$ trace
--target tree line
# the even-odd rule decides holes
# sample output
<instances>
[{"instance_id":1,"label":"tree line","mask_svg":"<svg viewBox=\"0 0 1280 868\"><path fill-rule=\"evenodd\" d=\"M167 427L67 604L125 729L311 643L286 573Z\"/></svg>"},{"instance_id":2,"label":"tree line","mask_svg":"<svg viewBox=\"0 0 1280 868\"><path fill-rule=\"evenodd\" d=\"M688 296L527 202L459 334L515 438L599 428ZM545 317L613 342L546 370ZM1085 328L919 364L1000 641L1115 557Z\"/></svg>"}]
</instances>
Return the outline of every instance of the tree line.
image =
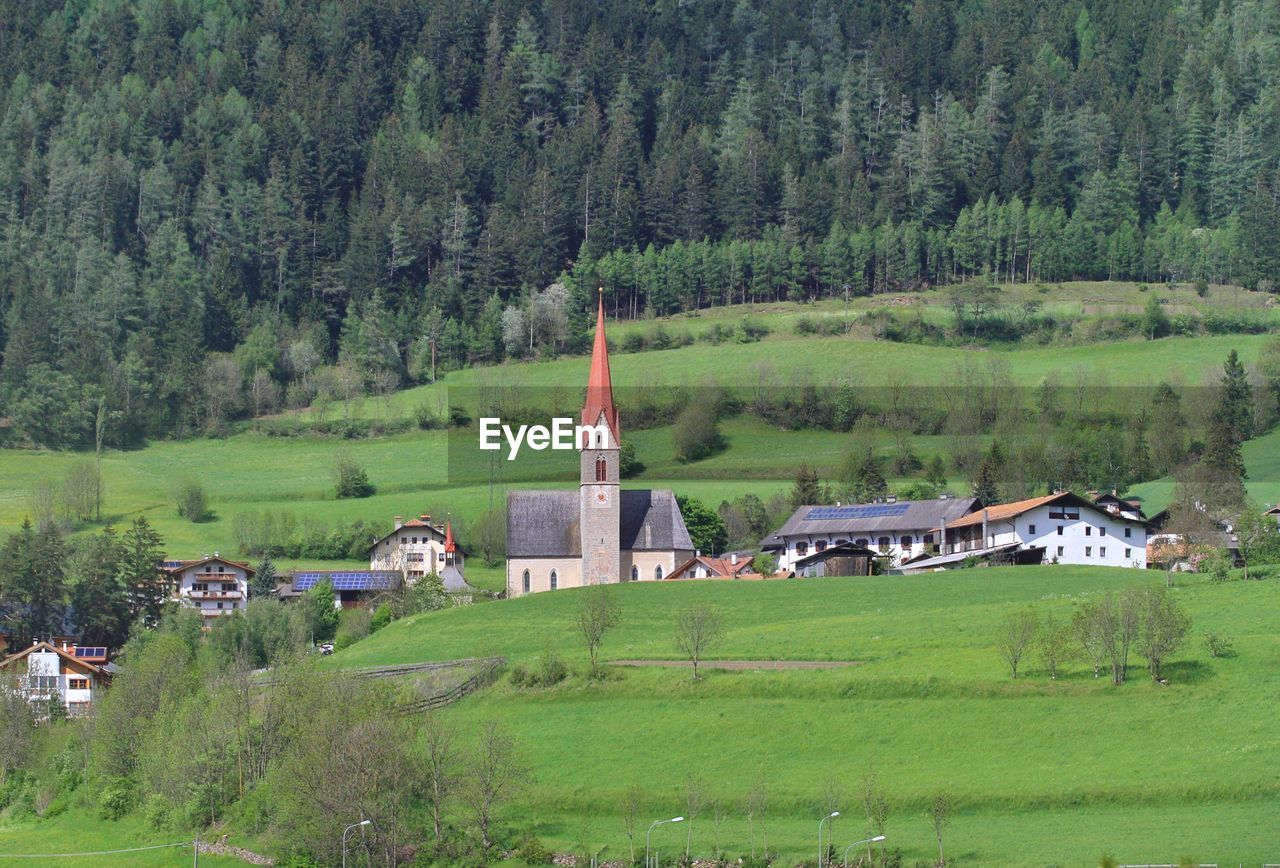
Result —
<instances>
[{"instance_id":1,"label":"tree line","mask_svg":"<svg viewBox=\"0 0 1280 868\"><path fill-rule=\"evenodd\" d=\"M227 420L359 390L379 394L459 365L580 347L597 284L618 316L671 311L745 298L808 297L946 282L983 272L996 281L1112 277L1220 281L1270 288L1280 270L1280 127L1275 124L1277 13L1266 0L1220 5L1100 2L1086 6L875 2L652 4L559 0L543 7L415 0L275 10L256 4L202 9L169 0L143 6L93 1L65 8L7 0L0 7L0 408L4 435L53 446L121 445L221 428Z\"/></svg>"}]
</instances>

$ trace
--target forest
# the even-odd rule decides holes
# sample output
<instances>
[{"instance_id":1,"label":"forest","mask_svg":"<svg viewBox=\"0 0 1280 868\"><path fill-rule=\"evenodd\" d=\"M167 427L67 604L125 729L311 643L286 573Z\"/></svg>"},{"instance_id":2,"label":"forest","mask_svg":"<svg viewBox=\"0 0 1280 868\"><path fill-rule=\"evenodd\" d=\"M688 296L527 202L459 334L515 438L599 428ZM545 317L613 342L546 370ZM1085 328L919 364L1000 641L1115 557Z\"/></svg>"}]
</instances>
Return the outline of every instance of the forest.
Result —
<instances>
[{"instance_id":1,"label":"forest","mask_svg":"<svg viewBox=\"0 0 1280 868\"><path fill-rule=\"evenodd\" d=\"M738 301L876 293L975 280L990 284L1088 279L1230 283L1274 291L1280 264L1280 11L1270 0L1075 0L729 2L341 0L320 5L246 0L89 0L73 4L0 0L0 441L61 447L120 446L208 431L216 423L355 391L383 394L459 366L581 350L597 284L616 317L640 317Z\"/></svg>"}]
</instances>

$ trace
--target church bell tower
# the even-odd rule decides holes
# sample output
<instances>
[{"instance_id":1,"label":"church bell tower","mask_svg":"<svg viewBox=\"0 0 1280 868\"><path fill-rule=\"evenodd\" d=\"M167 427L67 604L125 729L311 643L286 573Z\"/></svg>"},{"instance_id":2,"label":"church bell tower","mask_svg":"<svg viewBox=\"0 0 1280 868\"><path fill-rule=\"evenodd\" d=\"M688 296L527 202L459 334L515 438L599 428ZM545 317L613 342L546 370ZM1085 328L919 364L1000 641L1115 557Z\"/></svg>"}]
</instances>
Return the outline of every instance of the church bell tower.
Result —
<instances>
[{"instance_id":1,"label":"church bell tower","mask_svg":"<svg viewBox=\"0 0 1280 868\"><path fill-rule=\"evenodd\" d=\"M590 371L582 417L583 426L604 426L608 433L605 443L594 449L585 435L580 443L580 531L583 585L620 582L620 437L617 410L613 400L605 326L602 288L599 296L597 320Z\"/></svg>"}]
</instances>

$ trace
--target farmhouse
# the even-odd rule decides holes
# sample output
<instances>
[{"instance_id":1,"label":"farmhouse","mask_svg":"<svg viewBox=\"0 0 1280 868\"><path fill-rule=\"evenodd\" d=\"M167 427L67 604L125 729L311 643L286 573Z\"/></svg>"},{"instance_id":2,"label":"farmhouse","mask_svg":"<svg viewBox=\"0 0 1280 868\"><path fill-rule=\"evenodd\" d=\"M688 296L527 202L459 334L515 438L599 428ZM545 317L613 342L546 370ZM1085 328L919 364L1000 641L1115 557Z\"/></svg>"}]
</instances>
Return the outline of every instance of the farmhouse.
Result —
<instances>
[{"instance_id":1,"label":"farmhouse","mask_svg":"<svg viewBox=\"0 0 1280 868\"><path fill-rule=\"evenodd\" d=\"M620 490L620 426L611 386L603 302L601 294L590 372L582 415L583 425L607 426L607 443L579 444L580 483L577 491L533 490L507 493L507 596L513 597L535 592L624 581L661 580L694 555L694 547L673 494L670 490Z\"/></svg>"},{"instance_id":2,"label":"farmhouse","mask_svg":"<svg viewBox=\"0 0 1280 868\"><path fill-rule=\"evenodd\" d=\"M162 567L173 581L173 596L185 606L200 610L207 626L213 619L237 610L243 610L247 604L249 578L256 573L248 564L224 559L216 552L198 560L165 561Z\"/></svg>"},{"instance_id":3,"label":"farmhouse","mask_svg":"<svg viewBox=\"0 0 1280 868\"><path fill-rule=\"evenodd\" d=\"M667 578L672 579L735 579L747 575L753 575L753 557L747 553L733 552L719 557L710 557L698 553L675 568Z\"/></svg>"},{"instance_id":4,"label":"farmhouse","mask_svg":"<svg viewBox=\"0 0 1280 868\"><path fill-rule=\"evenodd\" d=\"M950 565L967 557L990 557L996 549L1007 549L1014 561L1018 552L1043 548L1043 560L1064 564L1146 568L1147 525L1143 520L1128 517L1070 492L1059 492L1047 496L985 507L939 527L941 545L937 563L918 561L910 565L917 570Z\"/></svg>"},{"instance_id":5,"label":"farmhouse","mask_svg":"<svg viewBox=\"0 0 1280 868\"><path fill-rule=\"evenodd\" d=\"M448 590L467 590L464 574L465 554L454 539L451 524L448 520L443 526L432 523L430 514L421 514L417 519L403 520L402 516L395 516L393 530L373 543L370 549L370 570L393 570L402 572L408 582L434 572L439 574Z\"/></svg>"},{"instance_id":6,"label":"farmhouse","mask_svg":"<svg viewBox=\"0 0 1280 868\"><path fill-rule=\"evenodd\" d=\"M88 713L92 703L110 683L110 674L106 667L106 649L59 645L44 641L37 641L23 650L0 661L0 674L9 679L3 687L16 690L32 704L46 706L51 702L58 702L73 716Z\"/></svg>"},{"instance_id":7,"label":"farmhouse","mask_svg":"<svg viewBox=\"0 0 1280 868\"><path fill-rule=\"evenodd\" d=\"M781 528L761 542L761 549L777 553L780 572L794 572L800 560L831 547L848 543L872 549L895 565L934 550L939 528L972 512L980 503L975 498L942 497L930 500L901 501L891 497L876 503L848 505L806 505L798 508Z\"/></svg>"}]
</instances>

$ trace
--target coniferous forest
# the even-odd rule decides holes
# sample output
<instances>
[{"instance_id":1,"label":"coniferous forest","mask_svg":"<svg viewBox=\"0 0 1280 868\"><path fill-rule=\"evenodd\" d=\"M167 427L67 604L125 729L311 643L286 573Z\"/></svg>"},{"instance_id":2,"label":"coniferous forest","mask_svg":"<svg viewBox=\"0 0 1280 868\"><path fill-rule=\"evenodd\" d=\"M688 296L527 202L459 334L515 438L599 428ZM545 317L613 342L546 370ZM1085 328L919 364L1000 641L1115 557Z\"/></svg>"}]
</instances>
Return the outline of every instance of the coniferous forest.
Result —
<instances>
[{"instance_id":1,"label":"coniferous forest","mask_svg":"<svg viewBox=\"0 0 1280 868\"><path fill-rule=\"evenodd\" d=\"M746 300L892 291L978 278L995 283L1079 279L1194 280L1272 289L1280 278L1280 11L1272 0L1049 0L736 2L337 0L323 4L221 0L0 0L0 438L55 446L122 445L198 431L215 410L223 417L309 403L322 388L390 389L431 376L433 347L441 369L580 347L595 285L604 285L610 310L624 318Z\"/></svg>"}]
</instances>

